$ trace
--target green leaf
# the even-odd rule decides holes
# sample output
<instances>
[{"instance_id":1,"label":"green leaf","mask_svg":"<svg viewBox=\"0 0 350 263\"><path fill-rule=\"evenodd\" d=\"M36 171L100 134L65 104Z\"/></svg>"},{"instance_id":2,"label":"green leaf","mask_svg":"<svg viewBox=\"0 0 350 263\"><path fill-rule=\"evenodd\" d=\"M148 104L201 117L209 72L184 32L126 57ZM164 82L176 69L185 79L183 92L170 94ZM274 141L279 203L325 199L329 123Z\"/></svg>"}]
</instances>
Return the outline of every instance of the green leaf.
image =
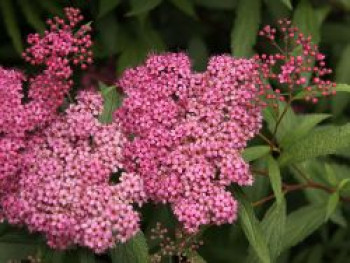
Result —
<instances>
[{"instance_id":1,"label":"green leaf","mask_svg":"<svg viewBox=\"0 0 350 263\"><path fill-rule=\"evenodd\" d=\"M341 181L338 186L339 187L337 187L339 191L343 189L350 181L350 179L348 178L342 180Z\"/></svg>"},{"instance_id":2,"label":"green leaf","mask_svg":"<svg viewBox=\"0 0 350 263\"><path fill-rule=\"evenodd\" d=\"M324 250L323 245L319 244L316 245L309 249L309 253L306 261L303 262L307 263L320 263L324 262L323 260L323 256Z\"/></svg>"},{"instance_id":3,"label":"green leaf","mask_svg":"<svg viewBox=\"0 0 350 263\"><path fill-rule=\"evenodd\" d=\"M348 222L347 224L347 220L344 215L342 210L338 207L330 217L330 220L341 227L346 228L347 228Z\"/></svg>"},{"instance_id":4,"label":"green leaf","mask_svg":"<svg viewBox=\"0 0 350 263\"><path fill-rule=\"evenodd\" d=\"M271 263L271 260L267 243L266 238L264 235L259 222L256 217L253 209L249 201L245 198L241 192L237 190L235 192L240 205L239 214L239 221L244 232L248 240L254 251L262 263Z\"/></svg>"},{"instance_id":5,"label":"green leaf","mask_svg":"<svg viewBox=\"0 0 350 263\"><path fill-rule=\"evenodd\" d=\"M96 262L95 257L93 252L86 249L79 251L79 253L80 263L94 263Z\"/></svg>"},{"instance_id":6,"label":"green leaf","mask_svg":"<svg viewBox=\"0 0 350 263\"><path fill-rule=\"evenodd\" d=\"M4 243L0 243L0 262L9 262L12 260L23 260L27 259L28 256L32 256L36 254L37 250L37 246L30 244L18 244Z\"/></svg>"},{"instance_id":7,"label":"green leaf","mask_svg":"<svg viewBox=\"0 0 350 263\"><path fill-rule=\"evenodd\" d=\"M279 161L281 165L300 162L320 156L334 153L338 150L350 145L350 123L342 126L328 126L315 129L302 139L296 142L292 145L285 151L281 155Z\"/></svg>"},{"instance_id":8,"label":"green leaf","mask_svg":"<svg viewBox=\"0 0 350 263\"><path fill-rule=\"evenodd\" d=\"M339 202L339 193L337 192L333 192L329 197L327 204L327 208L326 212L325 221L329 221L328 220L330 217L335 211Z\"/></svg>"},{"instance_id":9,"label":"green leaf","mask_svg":"<svg viewBox=\"0 0 350 263\"><path fill-rule=\"evenodd\" d=\"M281 0L283 4L289 8L291 11L293 8L290 0Z\"/></svg>"},{"instance_id":10,"label":"green leaf","mask_svg":"<svg viewBox=\"0 0 350 263\"><path fill-rule=\"evenodd\" d=\"M61 17L63 16L63 9L61 5L56 1L49 1L41 0L37 0L38 3L45 9L50 13L53 14L57 15Z\"/></svg>"},{"instance_id":11,"label":"green leaf","mask_svg":"<svg viewBox=\"0 0 350 263\"><path fill-rule=\"evenodd\" d=\"M122 244L116 244L116 247L114 248L110 251L112 260L112 263L148 263L149 261L148 247L146 241L144 234L140 232L133 237L133 238Z\"/></svg>"},{"instance_id":12,"label":"green leaf","mask_svg":"<svg viewBox=\"0 0 350 263\"><path fill-rule=\"evenodd\" d=\"M301 0L295 10L293 18L293 22L300 30L306 36L312 37L312 43L318 44L320 40L320 32L321 26L324 20L328 14L330 10L328 7L324 7L316 9L312 6L310 0ZM307 86L311 77L311 73L305 73L301 74L307 79ZM294 49L296 56L300 54L301 50ZM311 64L314 65L314 59Z\"/></svg>"},{"instance_id":13,"label":"green leaf","mask_svg":"<svg viewBox=\"0 0 350 263\"><path fill-rule=\"evenodd\" d=\"M263 112L263 117L264 121L266 121L268 128L272 133L276 124L276 121L277 117L275 112L274 112L272 107L267 107L263 109L262 114Z\"/></svg>"},{"instance_id":14,"label":"green leaf","mask_svg":"<svg viewBox=\"0 0 350 263\"><path fill-rule=\"evenodd\" d=\"M295 10L293 20L293 22L301 31L303 33L307 36L311 36L314 43L318 43L320 39L320 26L315 10L312 6L310 1L306 0L301 0Z\"/></svg>"},{"instance_id":15,"label":"green leaf","mask_svg":"<svg viewBox=\"0 0 350 263\"><path fill-rule=\"evenodd\" d=\"M21 36L20 29L18 25L16 16L15 11L12 0L1 0L0 3L0 7L2 14L5 26L8 33L16 50L20 55L23 50L23 48Z\"/></svg>"},{"instance_id":16,"label":"green leaf","mask_svg":"<svg viewBox=\"0 0 350 263\"><path fill-rule=\"evenodd\" d=\"M341 53L340 58L337 64L336 69L336 79L335 77L336 82L341 83L350 83L350 75L348 74L348 70L350 67L350 44L348 44ZM337 116L341 114L348 104L350 100L350 94L345 94L339 93L332 97L332 112L333 116Z\"/></svg>"},{"instance_id":17,"label":"green leaf","mask_svg":"<svg viewBox=\"0 0 350 263\"><path fill-rule=\"evenodd\" d=\"M143 46L139 46L135 43L136 44L130 44L121 54L118 60L117 67L117 72L120 74L126 69L137 65L144 61L148 53L148 49L147 48Z\"/></svg>"},{"instance_id":18,"label":"green leaf","mask_svg":"<svg viewBox=\"0 0 350 263\"><path fill-rule=\"evenodd\" d=\"M116 109L121 103L122 99L120 95L119 95L115 86L112 86L108 87L102 83L100 83L100 88L104 102L104 106L103 111L99 119L101 123L108 123L112 122L113 113Z\"/></svg>"},{"instance_id":19,"label":"green leaf","mask_svg":"<svg viewBox=\"0 0 350 263\"><path fill-rule=\"evenodd\" d=\"M290 106L283 102L279 102L278 105L279 118L283 118L282 119L279 124L276 135L277 141L280 142L285 135L285 134L290 132L297 125L298 121L297 117ZM275 129L275 124L271 127L268 127L272 133ZM287 108L286 112L283 117L281 116L285 110L287 106Z\"/></svg>"},{"instance_id":20,"label":"green leaf","mask_svg":"<svg viewBox=\"0 0 350 263\"><path fill-rule=\"evenodd\" d=\"M301 208L295 211L288 215L286 223L286 231L284 235L283 241L283 246L282 250L287 249L297 244L313 233L315 231L323 224L326 212L324 206L313 205L309 205Z\"/></svg>"},{"instance_id":21,"label":"green leaf","mask_svg":"<svg viewBox=\"0 0 350 263\"><path fill-rule=\"evenodd\" d=\"M332 166L327 163L325 163L325 173L327 180L328 183L334 186L335 185L337 184L337 180L335 172Z\"/></svg>"},{"instance_id":22,"label":"green leaf","mask_svg":"<svg viewBox=\"0 0 350 263\"><path fill-rule=\"evenodd\" d=\"M122 1L118 0L99 0L99 12L97 18L99 19L115 9L119 4Z\"/></svg>"},{"instance_id":23,"label":"green leaf","mask_svg":"<svg viewBox=\"0 0 350 263\"><path fill-rule=\"evenodd\" d=\"M5 233L3 233L0 237L0 243L13 244L26 244L37 245L40 243L40 239L39 241L38 236L32 235L22 230L18 230L6 229Z\"/></svg>"},{"instance_id":24,"label":"green leaf","mask_svg":"<svg viewBox=\"0 0 350 263\"><path fill-rule=\"evenodd\" d=\"M326 114L310 114L306 115L301 115L297 116L297 126L293 129L288 130L281 140L281 144L283 147L287 147L291 145L298 140L308 134L308 132L312 129L318 124L324 120L330 117L332 115Z\"/></svg>"},{"instance_id":25,"label":"green leaf","mask_svg":"<svg viewBox=\"0 0 350 263\"><path fill-rule=\"evenodd\" d=\"M350 90L350 85L346 84L337 84L335 90L338 92L348 92L349 94Z\"/></svg>"},{"instance_id":26,"label":"green leaf","mask_svg":"<svg viewBox=\"0 0 350 263\"><path fill-rule=\"evenodd\" d=\"M186 14L192 17L196 18L196 15L194 3L190 0L170 0L174 6L175 6Z\"/></svg>"},{"instance_id":27,"label":"green leaf","mask_svg":"<svg viewBox=\"0 0 350 263\"><path fill-rule=\"evenodd\" d=\"M277 121L282 116L283 112L285 112L278 126L277 132L276 135L277 141L280 142L281 138L283 138L285 134L295 127L295 126L297 122L297 118L290 106L288 105L284 102L278 102L278 105L277 112L271 107L269 107L263 110L263 116L268 125L267 126L271 133L274 133Z\"/></svg>"},{"instance_id":28,"label":"green leaf","mask_svg":"<svg viewBox=\"0 0 350 263\"><path fill-rule=\"evenodd\" d=\"M141 0L143 1L137 0L131 0L130 2L131 6L131 10L125 15L129 16L133 16L143 14L148 12L157 7L162 1L163 0Z\"/></svg>"},{"instance_id":29,"label":"green leaf","mask_svg":"<svg viewBox=\"0 0 350 263\"><path fill-rule=\"evenodd\" d=\"M283 198L280 203L274 203L271 207L267 212L264 217L261 224L263 231L267 239L269 246L272 262L275 262L277 258L282 252L282 245L285 231L287 214L286 213L286 204L284 198Z\"/></svg>"},{"instance_id":30,"label":"green leaf","mask_svg":"<svg viewBox=\"0 0 350 263\"><path fill-rule=\"evenodd\" d=\"M118 74L122 73L127 68L135 66L144 61L149 53L154 53L160 51L164 51L165 45L159 33L155 30L148 24L146 24L141 27L137 27L137 32L136 40L134 36L129 36L125 38L125 45L117 63L117 70Z\"/></svg>"},{"instance_id":31,"label":"green leaf","mask_svg":"<svg viewBox=\"0 0 350 263\"><path fill-rule=\"evenodd\" d=\"M246 162L249 162L260 158L264 156L270 152L270 147L268 146L253 146L245 149L244 150L242 154L243 158Z\"/></svg>"},{"instance_id":32,"label":"green leaf","mask_svg":"<svg viewBox=\"0 0 350 263\"><path fill-rule=\"evenodd\" d=\"M277 161L271 156L269 156L268 159L268 168L269 176L272 188L278 204L282 202L284 200L284 196L282 190L282 185L280 171Z\"/></svg>"},{"instance_id":33,"label":"green leaf","mask_svg":"<svg viewBox=\"0 0 350 263\"><path fill-rule=\"evenodd\" d=\"M288 17L292 16L291 15L291 11L292 11L285 3L284 4L285 0L274 1L268 0L264 0L264 5L266 6L266 10L265 13L267 11L271 17L271 20L274 21Z\"/></svg>"},{"instance_id":34,"label":"green leaf","mask_svg":"<svg viewBox=\"0 0 350 263\"><path fill-rule=\"evenodd\" d=\"M345 92L349 93L350 91L350 85L346 84L337 84L335 88L335 90L337 93L340 92ZM304 99L308 92L302 91L298 93L293 97L293 99L298 100ZM315 92L314 97L322 97L322 93L320 92Z\"/></svg>"},{"instance_id":35,"label":"green leaf","mask_svg":"<svg viewBox=\"0 0 350 263\"><path fill-rule=\"evenodd\" d=\"M97 33L97 39L96 43L94 47L94 53L96 57L109 57L121 51L123 46L125 45L125 40L127 37L123 29L119 24L114 14L108 14L103 17L97 21L95 25ZM104 29L108 28L108 30Z\"/></svg>"},{"instance_id":36,"label":"green leaf","mask_svg":"<svg viewBox=\"0 0 350 263\"><path fill-rule=\"evenodd\" d=\"M282 251L282 245L285 231L286 217L286 204L284 198L283 201L278 204L275 202L269 209L265 214L263 219L261 222L261 227L265 237L266 237L268 245L270 252L272 262L276 262L276 260ZM249 255L245 263L255 263L259 261L256 255L250 249Z\"/></svg>"},{"instance_id":37,"label":"green leaf","mask_svg":"<svg viewBox=\"0 0 350 263\"><path fill-rule=\"evenodd\" d=\"M207 65L208 55L208 50L205 42L202 38L198 37L192 37L188 45L188 52L191 58L193 65L194 70L201 71L205 70Z\"/></svg>"},{"instance_id":38,"label":"green leaf","mask_svg":"<svg viewBox=\"0 0 350 263\"><path fill-rule=\"evenodd\" d=\"M67 251L62 251L61 253L63 254L62 263L76 263L80 261L82 263L84 262L81 259L80 254L78 250L69 250ZM59 257L60 259L62 258L60 257Z\"/></svg>"},{"instance_id":39,"label":"green leaf","mask_svg":"<svg viewBox=\"0 0 350 263\"><path fill-rule=\"evenodd\" d=\"M349 44L350 34L350 28L348 24L349 23L342 23L341 21L337 22L331 22L327 21L322 27L322 41L329 44L334 45L345 44Z\"/></svg>"},{"instance_id":40,"label":"green leaf","mask_svg":"<svg viewBox=\"0 0 350 263\"><path fill-rule=\"evenodd\" d=\"M253 53L253 47L256 42L258 30L259 30L260 18L261 0L240 0L238 4L234 26L231 32L231 52L234 56L243 57L250 57Z\"/></svg>"},{"instance_id":41,"label":"green leaf","mask_svg":"<svg viewBox=\"0 0 350 263\"><path fill-rule=\"evenodd\" d=\"M190 252L189 254L188 252L187 258L188 262L191 263L206 263L206 261L196 252Z\"/></svg>"},{"instance_id":42,"label":"green leaf","mask_svg":"<svg viewBox=\"0 0 350 263\"><path fill-rule=\"evenodd\" d=\"M43 23L37 8L28 1L24 0L19 0L19 4L26 19L31 26L37 31L41 33L45 30L45 24Z\"/></svg>"},{"instance_id":43,"label":"green leaf","mask_svg":"<svg viewBox=\"0 0 350 263\"><path fill-rule=\"evenodd\" d=\"M11 260L23 260L30 256L36 255L38 251L39 245L39 241L36 235L31 235L25 231L11 228L12 227L6 224L1 224L0 247L0 262L8 262Z\"/></svg>"},{"instance_id":44,"label":"green leaf","mask_svg":"<svg viewBox=\"0 0 350 263\"><path fill-rule=\"evenodd\" d=\"M195 4L198 5L205 7L209 9L217 9L230 10L235 8L237 3L237 0L222 0L218 1L208 0L194 0Z\"/></svg>"}]
</instances>

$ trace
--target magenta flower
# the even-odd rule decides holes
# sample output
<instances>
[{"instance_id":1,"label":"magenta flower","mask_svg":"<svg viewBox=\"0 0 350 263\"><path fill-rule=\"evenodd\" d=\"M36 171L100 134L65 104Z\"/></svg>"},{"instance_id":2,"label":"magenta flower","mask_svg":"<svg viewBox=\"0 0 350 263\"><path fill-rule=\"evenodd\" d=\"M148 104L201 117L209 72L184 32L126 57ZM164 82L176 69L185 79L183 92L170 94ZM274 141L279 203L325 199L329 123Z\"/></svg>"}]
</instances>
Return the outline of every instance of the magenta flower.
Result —
<instances>
[{"instance_id":1,"label":"magenta flower","mask_svg":"<svg viewBox=\"0 0 350 263\"><path fill-rule=\"evenodd\" d=\"M22 156L23 168L18 176L16 188L3 198L1 205L8 221L12 224L19 224L26 225L30 231L37 231L46 235L49 245L54 248L63 249L73 245L79 245L88 247L98 253L114 246L116 242L124 242L135 234L139 229L139 215L133 208L132 203L141 204L145 198L142 181L136 174L123 172L117 184L111 184L110 179L111 175L122 169L122 147L126 140L119 130L119 125L115 123L106 125L99 122L98 117L102 109L102 100L100 95L90 92L82 92L78 98L78 104L72 105L33 140L28 151Z\"/></svg>"},{"instance_id":2,"label":"magenta flower","mask_svg":"<svg viewBox=\"0 0 350 263\"><path fill-rule=\"evenodd\" d=\"M256 85L259 74L254 60L236 59L229 56L218 56L211 58L206 71L202 73L192 73L189 58L184 54L151 55L143 66L127 70L118 83L124 90L127 96L117 114L125 132L133 137L126 145L124 151L126 168L140 175L143 179L147 197L156 202L170 203L176 216L188 232L196 232L201 225L231 223L237 218L237 202L225 188L232 183L243 185L251 185L253 181L248 165L242 160L241 153L247 143L260 129L262 120L259 106L254 102L257 97Z\"/></svg>"}]
</instances>

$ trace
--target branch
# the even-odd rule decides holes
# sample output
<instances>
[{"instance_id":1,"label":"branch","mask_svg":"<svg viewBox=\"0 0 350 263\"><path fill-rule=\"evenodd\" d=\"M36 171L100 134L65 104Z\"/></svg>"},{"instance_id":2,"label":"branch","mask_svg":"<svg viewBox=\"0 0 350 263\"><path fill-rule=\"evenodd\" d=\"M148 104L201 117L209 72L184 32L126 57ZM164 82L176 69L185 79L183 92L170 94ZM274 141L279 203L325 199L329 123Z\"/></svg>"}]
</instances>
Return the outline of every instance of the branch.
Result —
<instances>
[{"instance_id":1,"label":"branch","mask_svg":"<svg viewBox=\"0 0 350 263\"><path fill-rule=\"evenodd\" d=\"M309 188L322 190L330 194L331 194L337 191L337 189L311 181L306 182L308 183L290 185L288 184L283 184L283 193L286 194L295 191ZM271 200L275 199L275 198L274 194L268 195L270 196L265 197L260 200L253 203L252 202L253 207L255 207L263 204ZM350 202L350 197L340 197L340 200L344 202Z\"/></svg>"}]
</instances>

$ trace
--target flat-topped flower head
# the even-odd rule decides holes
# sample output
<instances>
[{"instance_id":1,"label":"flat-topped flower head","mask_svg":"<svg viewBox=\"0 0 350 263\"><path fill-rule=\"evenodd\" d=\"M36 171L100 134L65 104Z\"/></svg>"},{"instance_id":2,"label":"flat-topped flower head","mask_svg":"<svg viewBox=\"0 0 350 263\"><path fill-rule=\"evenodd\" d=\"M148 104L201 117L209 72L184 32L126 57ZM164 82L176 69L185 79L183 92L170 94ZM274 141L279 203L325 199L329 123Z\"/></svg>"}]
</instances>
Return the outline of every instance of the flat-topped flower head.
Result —
<instances>
[{"instance_id":1,"label":"flat-topped flower head","mask_svg":"<svg viewBox=\"0 0 350 263\"><path fill-rule=\"evenodd\" d=\"M188 232L196 232L201 225L230 223L235 220L237 212L237 203L232 196L225 188L232 183L243 185L251 185L253 181L248 165L242 160L241 153L248 141L256 134L261 126L260 106L255 102L258 95L256 88L256 79L259 75L255 61L248 59L236 59L227 55L212 57L205 72L201 73L192 73L189 57L182 53L169 53L161 55L151 55L143 65L126 71L118 83L124 90L127 96L117 114L124 131L134 137L125 146L124 151L126 168L142 176L147 197L157 202L170 203L176 216Z\"/></svg>"},{"instance_id":2,"label":"flat-topped flower head","mask_svg":"<svg viewBox=\"0 0 350 263\"><path fill-rule=\"evenodd\" d=\"M116 242L124 242L133 236L139 229L139 216L132 206L133 202L140 204L145 200L142 181L139 175L132 173L122 172L118 183L111 183L110 179L112 175L122 169L122 148L126 140L120 130L119 124L115 122L110 124L101 124L98 119L102 109L102 99L100 95L89 91L80 92L77 104L73 104L44 130L23 156L24 168L19 176L15 190L4 197L1 204L5 215L8 221L13 224L19 224L27 226L30 231L41 232L46 236L49 245L54 248L63 249L73 245L86 246L99 253L114 246Z\"/></svg>"}]
</instances>

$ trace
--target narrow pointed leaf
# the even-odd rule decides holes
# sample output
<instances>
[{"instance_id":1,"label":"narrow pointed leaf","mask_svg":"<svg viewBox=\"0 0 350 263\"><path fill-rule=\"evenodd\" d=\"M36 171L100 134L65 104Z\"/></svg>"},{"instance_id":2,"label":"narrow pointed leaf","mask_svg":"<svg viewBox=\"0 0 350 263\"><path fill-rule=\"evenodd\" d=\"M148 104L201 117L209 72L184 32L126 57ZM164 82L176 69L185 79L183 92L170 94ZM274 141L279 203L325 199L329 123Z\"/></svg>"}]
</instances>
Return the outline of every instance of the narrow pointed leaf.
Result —
<instances>
[{"instance_id":1,"label":"narrow pointed leaf","mask_svg":"<svg viewBox=\"0 0 350 263\"><path fill-rule=\"evenodd\" d=\"M113 114L116 109L120 104L122 99L120 95L119 95L115 86L108 87L100 82L100 88L104 101L104 106L103 111L99 119L102 123L110 123L112 120Z\"/></svg>"},{"instance_id":2,"label":"narrow pointed leaf","mask_svg":"<svg viewBox=\"0 0 350 263\"><path fill-rule=\"evenodd\" d=\"M316 205L309 205L301 208L295 211L288 215L286 223L286 231L283 240L283 250L287 249L297 244L302 241L310 235L320 227L324 222L325 214L326 216L326 211L323 205L320 206Z\"/></svg>"},{"instance_id":3,"label":"narrow pointed leaf","mask_svg":"<svg viewBox=\"0 0 350 263\"><path fill-rule=\"evenodd\" d=\"M50 13L53 14L57 15L61 17L63 14L63 9L61 5L56 1L48 1L36 0L39 5L40 5L46 10Z\"/></svg>"},{"instance_id":4,"label":"narrow pointed leaf","mask_svg":"<svg viewBox=\"0 0 350 263\"><path fill-rule=\"evenodd\" d=\"M338 150L350 146L350 123L342 126L328 126L316 129L315 129L302 139L298 141L287 149L288 150L284 151L280 157L279 162L283 165L300 162L310 159L329 154L335 153Z\"/></svg>"},{"instance_id":5,"label":"narrow pointed leaf","mask_svg":"<svg viewBox=\"0 0 350 263\"><path fill-rule=\"evenodd\" d=\"M293 8L290 0L281 0L284 5L288 7L288 9L292 10Z\"/></svg>"},{"instance_id":6,"label":"narrow pointed leaf","mask_svg":"<svg viewBox=\"0 0 350 263\"><path fill-rule=\"evenodd\" d=\"M12 260L26 260L28 256L32 256L36 254L37 250L37 246L30 244L31 243L25 244L18 244L4 243L0 243L0 262L12 262Z\"/></svg>"},{"instance_id":7,"label":"narrow pointed leaf","mask_svg":"<svg viewBox=\"0 0 350 263\"><path fill-rule=\"evenodd\" d=\"M296 127L286 132L281 141L281 145L284 147L287 147L291 145L298 140L306 135L313 128L319 123L326 119L330 117L332 115L326 114L307 114L309 115L305 115L297 116L298 121Z\"/></svg>"},{"instance_id":8,"label":"narrow pointed leaf","mask_svg":"<svg viewBox=\"0 0 350 263\"><path fill-rule=\"evenodd\" d=\"M242 154L244 160L248 162L258 159L264 156L270 152L270 147L268 146L253 146L245 149Z\"/></svg>"},{"instance_id":9,"label":"narrow pointed leaf","mask_svg":"<svg viewBox=\"0 0 350 263\"><path fill-rule=\"evenodd\" d=\"M174 6L175 6L186 14L190 16L195 18L196 16L195 7L193 2L188 0L170 0Z\"/></svg>"},{"instance_id":10,"label":"narrow pointed leaf","mask_svg":"<svg viewBox=\"0 0 350 263\"><path fill-rule=\"evenodd\" d=\"M29 1L23 0L19 0L19 4L26 19L31 26L37 31L41 33L42 32L45 30L45 25L40 17L40 15L38 12L37 8L30 3Z\"/></svg>"},{"instance_id":11,"label":"narrow pointed leaf","mask_svg":"<svg viewBox=\"0 0 350 263\"><path fill-rule=\"evenodd\" d=\"M271 257L272 262L275 262L278 257L282 251L282 245L285 231L286 219L286 204L284 198L283 201L278 204L274 203L265 214L263 219L260 224L265 237L266 237ZM259 262L259 261L255 253L250 248L248 257L245 263L255 263Z\"/></svg>"},{"instance_id":12,"label":"narrow pointed leaf","mask_svg":"<svg viewBox=\"0 0 350 263\"><path fill-rule=\"evenodd\" d=\"M189 41L188 48L188 52L193 62L193 69L197 71L202 71L206 69L209 52L205 42L202 38L198 37L194 37Z\"/></svg>"},{"instance_id":13,"label":"narrow pointed leaf","mask_svg":"<svg viewBox=\"0 0 350 263\"><path fill-rule=\"evenodd\" d=\"M237 7L236 12L236 16L234 24L231 34L231 52L234 56L243 57L250 57L253 53L253 47L256 43L257 35L260 23L261 4L261 0L240 0Z\"/></svg>"},{"instance_id":14,"label":"narrow pointed leaf","mask_svg":"<svg viewBox=\"0 0 350 263\"><path fill-rule=\"evenodd\" d=\"M343 84L337 84L335 88L335 90L338 94L339 91L340 93L345 92L349 93L350 91L350 85L341 83ZM307 94L305 91L302 91L298 93L293 97L296 100L300 100L304 99ZM320 92L315 92L314 97L322 97L322 93Z\"/></svg>"},{"instance_id":15,"label":"narrow pointed leaf","mask_svg":"<svg viewBox=\"0 0 350 263\"><path fill-rule=\"evenodd\" d=\"M206 261L196 252L191 252L191 254L190 252L188 256L187 254L187 258L188 262L193 263L206 263Z\"/></svg>"},{"instance_id":16,"label":"narrow pointed leaf","mask_svg":"<svg viewBox=\"0 0 350 263\"><path fill-rule=\"evenodd\" d=\"M132 239L128 240L126 243L122 243L116 244L116 247L112 249L110 253L112 259L112 263L121 263L119 262L128 263L148 263L149 261L148 247L146 241L144 234L141 232L137 233Z\"/></svg>"},{"instance_id":17,"label":"narrow pointed leaf","mask_svg":"<svg viewBox=\"0 0 350 263\"><path fill-rule=\"evenodd\" d=\"M194 0L195 4L206 8L211 9L231 10L235 8L237 3L237 0L222 0L218 1L208 0Z\"/></svg>"},{"instance_id":18,"label":"narrow pointed leaf","mask_svg":"<svg viewBox=\"0 0 350 263\"><path fill-rule=\"evenodd\" d=\"M311 36L314 43L318 43L320 38L320 26L317 17L316 12L310 1L306 0L301 0L296 8L294 13L293 22L301 31L303 33L307 36Z\"/></svg>"},{"instance_id":19,"label":"narrow pointed leaf","mask_svg":"<svg viewBox=\"0 0 350 263\"><path fill-rule=\"evenodd\" d=\"M337 92L348 92L349 94L350 90L350 85L346 84L337 84L336 89Z\"/></svg>"},{"instance_id":20,"label":"narrow pointed leaf","mask_svg":"<svg viewBox=\"0 0 350 263\"><path fill-rule=\"evenodd\" d=\"M119 0L99 0L99 9L98 18L101 18L107 14L115 9L121 1Z\"/></svg>"},{"instance_id":21,"label":"narrow pointed leaf","mask_svg":"<svg viewBox=\"0 0 350 263\"><path fill-rule=\"evenodd\" d=\"M283 195L282 189L282 185L280 171L277 161L271 156L269 156L268 159L268 168L269 176L272 188L278 204L282 202L284 198Z\"/></svg>"},{"instance_id":22,"label":"narrow pointed leaf","mask_svg":"<svg viewBox=\"0 0 350 263\"><path fill-rule=\"evenodd\" d=\"M239 215L239 220L243 230L251 246L259 259L263 263L271 263L271 260L267 243L266 238L264 235L259 222L255 215L253 208L240 191L236 191L236 195L238 199L240 204Z\"/></svg>"},{"instance_id":23,"label":"narrow pointed leaf","mask_svg":"<svg viewBox=\"0 0 350 263\"><path fill-rule=\"evenodd\" d=\"M325 220L326 222L335 211L339 202L339 193L337 192L333 192L329 197L327 204L327 208L326 213Z\"/></svg>"},{"instance_id":24,"label":"narrow pointed leaf","mask_svg":"<svg viewBox=\"0 0 350 263\"><path fill-rule=\"evenodd\" d=\"M131 8L130 12L127 13L127 16L133 16L147 13L148 12L157 7L162 1L163 0L141 0L143 1L137 0L131 0Z\"/></svg>"},{"instance_id":25,"label":"narrow pointed leaf","mask_svg":"<svg viewBox=\"0 0 350 263\"><path fill-rule=\"evenodd\" d=\"M11 0L1 0L0 3L0 9L2 13L3 21L5 25L7 32L10 37L15 48L20 55L23 49L23 48L21 36L20 29L17 22L17 18L15 13L15 9L13 5L13 1Z\"/></svg>"}]
</instances>

